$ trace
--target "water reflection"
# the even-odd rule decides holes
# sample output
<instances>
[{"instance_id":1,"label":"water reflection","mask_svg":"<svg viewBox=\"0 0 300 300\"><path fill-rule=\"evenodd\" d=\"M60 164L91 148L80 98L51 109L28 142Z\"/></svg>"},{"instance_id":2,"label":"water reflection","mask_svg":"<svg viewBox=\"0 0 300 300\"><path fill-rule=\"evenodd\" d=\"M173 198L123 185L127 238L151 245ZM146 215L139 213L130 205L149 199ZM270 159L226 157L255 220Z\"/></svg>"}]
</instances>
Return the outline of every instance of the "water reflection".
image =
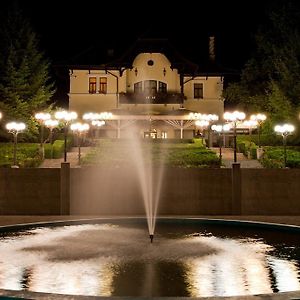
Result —
<instances>
[{"instance_id":1,"label":"water reflection","mask_svg":"<svg viewBox=\"0 0 300 300\"><path fill-rule=\"evenodd\" d=\"M150 244L146 230L133 227L124 227L106 224L100 225L83 225L36 229L18 235L3 237L0 241L0 289L25 290L52 293L103 296L189 296L198 297L221 296L233 296L300 290L299 257L292 256L288 251L281 256L276 244L268 244L260 238L221 238L211 235L202 235L178 234L174 237L164 233L158 234L154 244Z\"/></svg>"}]
</instances>

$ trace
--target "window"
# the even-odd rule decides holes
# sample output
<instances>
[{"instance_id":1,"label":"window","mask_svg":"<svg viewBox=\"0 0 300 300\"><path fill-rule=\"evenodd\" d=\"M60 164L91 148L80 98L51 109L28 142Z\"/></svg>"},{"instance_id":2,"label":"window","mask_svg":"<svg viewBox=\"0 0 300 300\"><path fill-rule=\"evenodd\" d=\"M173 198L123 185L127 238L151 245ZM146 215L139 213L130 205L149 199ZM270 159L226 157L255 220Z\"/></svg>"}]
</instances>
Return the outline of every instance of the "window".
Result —
<instances>
[{"instance_id":1,"label":"window","mask_svg":"<svg viewBox=\"0 0 300 300\"><path fill-rule=\"evenodd\" d=\"M100 80L99 83L99 93L101 93L106 94L107 92L107 78L105 77L100 77L99 80Z\"/></svg>"},{"instance_id":2,"label":"window","mask_svg":"<svg viewBox=\"0 0 300 300\"><path fill-rule=\"evenodd\" d=\"M163 82L160 82L159 80L159 87L158 91L161 93L167 93L167 84Z\"/></svg>"},{"instance_id":3,"label":"window","mask_svg":"<svg viewBox=\"0 0 300 300\"><path fill-rule=\"evenodd\" d=\"M146 80L144 83L144 92L148 95L155 95L157 91L157 81L153 80Z\"/></svg>"},{"instance_id":4,"label":"window","mask_svg":"<svg viewBox=\"0 0 300 300\"><path fill-rule=\"evenodd\" d=\"M96 77L89 77L89 93L96 93Z\"/></svg>"},{"instance_id":5,"label":"window","mask_svg":"<svg viewBox=\"0 0 300 300\"><path fill-rule=\"evenodd\" d=\"M166 139L167 137L167 132L166 131L162 131L161 133L161 137L162 139Z\"/></svg>"},{"instance_id":6,"label":"window","mask_svg":"<svg viewBox=\"0 0 300 300\"><path fill-rule=\"evenodd\" d=\"M142 93L142 81L140 82L138 82L134 84L134 93Z\"/></svg>"},{"instance_id":7,"label":"window","mask_svg":"<svg viewBox=\"0 0 300 300\"><path fill-rule=\"evenodd\" d=\"M199 99L199 98L203 99L203 83L194 83L194 97L195 99Z\"/></svg>"}]
</instances>

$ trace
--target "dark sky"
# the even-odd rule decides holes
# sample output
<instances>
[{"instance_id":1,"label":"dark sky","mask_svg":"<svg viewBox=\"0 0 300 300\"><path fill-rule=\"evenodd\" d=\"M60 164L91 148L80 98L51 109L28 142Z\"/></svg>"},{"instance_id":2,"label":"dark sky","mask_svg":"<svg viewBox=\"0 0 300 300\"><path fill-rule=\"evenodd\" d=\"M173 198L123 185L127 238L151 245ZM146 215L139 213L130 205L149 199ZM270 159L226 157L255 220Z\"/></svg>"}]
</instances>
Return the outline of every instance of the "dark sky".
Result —
<instances>
[{"instance_id":1,"label":"dark sky","mask_svg":"<svg viewBox=\"0 0 300 300\"><path fill-rule=\"evenodd\" d=\"M266 22L266 12L275 5L286 0L220 0L193 0L180 2L160 0L145 1L117 0L90 0L86 1L64 0L2 0L0 4L3 9L11 5L11 1L19 1L19 5L30 22L40 41L40 47L53 64L66 63L87 49L95 47L105 53L107 49L114 49L115 57L119 56L139 38L168 38L178 51L193 62L198 63L208 56L208 37L214 34L216 46L216 59L219 65L239 71L250 56L254 49L254 42L253 37L259 26ZM58 91L55 96L61 102L67 102L68 83L65 75L56 80ZM107 58L102 61L106 62Z\"/></svg>"},{"instance_id":2,"label":"dark sky","mask_svg":"<svg viewBox=\"0 0 300 300\"><path fill-rule=\"evenodd\" d=\"M94 45L104 49L114 48L116 53L120 53L132 44L138 37L161 37L168 38L180 52L192 60L197 61L200 55L207 55L208 35L216 35L216 52L218 61L227 67L237 68L241 67L253 49L253 35L256 31L259 24L265 21L265 11L274 1L268 0L230 1L182 1L177 4L172 1L142 1L96 0L83 1L55 0L24 0L19 2L25 14L29 18L34 29L39 35L41 48L46 51L48 57L54 62L67 59Z\"/></svg>"}]
</instances>

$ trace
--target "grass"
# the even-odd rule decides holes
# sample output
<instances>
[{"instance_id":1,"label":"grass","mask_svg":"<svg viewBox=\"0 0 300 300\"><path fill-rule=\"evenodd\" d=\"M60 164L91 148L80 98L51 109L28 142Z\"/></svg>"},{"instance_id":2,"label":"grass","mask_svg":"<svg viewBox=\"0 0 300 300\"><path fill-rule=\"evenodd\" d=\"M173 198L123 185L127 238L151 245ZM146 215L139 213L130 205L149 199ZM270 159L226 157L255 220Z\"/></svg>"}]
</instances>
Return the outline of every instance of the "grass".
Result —
<instances>
[{"instance_id":1,"label":"grass","mask_svg":"<svg viewBox=\"0 0 300 300\"><path fill-rule=\"evenodd\" d=\"M97 146L84 158L82 164L89 165L101 165L120 166L132 163L134 158L143 159L146 163L151 162L155 164L163 163L170 166L189 167L219 167L219 160L216 153L203 147L201 140L193 140L190 142L180 143L176 142L172 143L169 139L167 143L162 140L153 142L146 140L141 140L137 143L126 140L106 140L101 140Z\"/></svg>"}]
</instances>

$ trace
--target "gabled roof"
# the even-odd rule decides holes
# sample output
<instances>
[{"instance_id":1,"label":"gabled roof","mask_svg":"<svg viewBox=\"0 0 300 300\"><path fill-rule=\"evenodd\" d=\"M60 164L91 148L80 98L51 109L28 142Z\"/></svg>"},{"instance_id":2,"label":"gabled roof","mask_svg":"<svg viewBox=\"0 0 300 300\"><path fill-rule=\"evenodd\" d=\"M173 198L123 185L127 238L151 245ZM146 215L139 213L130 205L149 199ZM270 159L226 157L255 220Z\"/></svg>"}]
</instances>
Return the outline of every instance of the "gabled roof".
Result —
<instances>
[{"instance_id":1,"label":"gabled roof","mask_svg":"<svg viewBox=\"0 0 300 300\"><path fill-rule=\"evenodd\" d=\"M131 69L134 60L139 53L162 53L168 58L171 63L171 68L178 69L179 73L185 76L221 76L227 74L237 74L237 70L232 70L226 69L220 66L214 61L212 61L207 58L202 58L200 62L197 64L191 61L178 52L168 39L164 39L142 38L144 39L139 39L120 56L115 59L111 59L111 57L107 57L107 52L96 46L91 47L71 58L66 65L71 69L87 69L91 70L96 69L118 70Z\"/></svg>"}]
</instances>

